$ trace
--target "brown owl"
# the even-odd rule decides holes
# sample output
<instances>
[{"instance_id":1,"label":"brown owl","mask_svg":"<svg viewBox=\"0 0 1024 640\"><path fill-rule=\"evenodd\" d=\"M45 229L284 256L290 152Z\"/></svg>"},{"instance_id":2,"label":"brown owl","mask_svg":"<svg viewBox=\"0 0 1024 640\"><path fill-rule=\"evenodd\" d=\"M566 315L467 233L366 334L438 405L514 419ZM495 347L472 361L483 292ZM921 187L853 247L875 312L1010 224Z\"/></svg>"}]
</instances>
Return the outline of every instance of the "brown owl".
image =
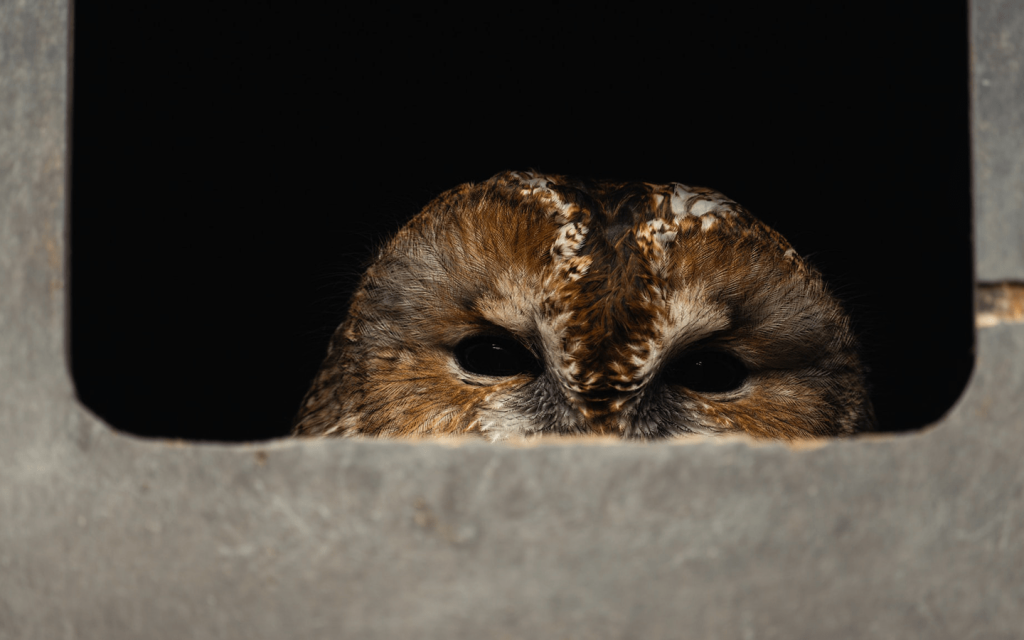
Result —
<instances>
[{"instance_id":1,"label":"brown owl","mask_svg":"<svg viewBox=\"0 0 1024 640\"><path fill-rule=\"evenodd\" d=\"M849 319L816 270L799 257L783 237L717 191L678 184L592 181L528 172L504 172L482 183L462 185L440 195L398 232L366 272L294 423L294 435L387 437L475 435L494 441L544 435L608 434L627 439L651 440L685 435L743 433L760 438L791 439L852 434L873 428L874 416Z\"/></svg>"}]
</instances>

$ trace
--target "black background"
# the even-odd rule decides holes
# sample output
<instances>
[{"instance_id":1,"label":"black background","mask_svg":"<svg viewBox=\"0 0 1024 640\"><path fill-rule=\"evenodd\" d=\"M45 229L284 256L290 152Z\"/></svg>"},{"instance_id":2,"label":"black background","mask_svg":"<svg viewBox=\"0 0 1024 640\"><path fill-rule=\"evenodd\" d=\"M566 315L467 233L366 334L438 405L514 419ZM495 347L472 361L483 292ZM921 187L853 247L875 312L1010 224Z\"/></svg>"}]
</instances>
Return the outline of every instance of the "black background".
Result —
<instances>
[{"instance_id":1,"label":"black background","mask_svg":"<svg viewBox=\"0 0 1024 640\"><path fill-rule=\"evenodd\" d=\"M590 6L585 12L558 4L464 9L339 8L293 3L216 4L187 12L171 4L82 0L75 7L71 219L73 372L81 400L119 429L146 435L219 440L260 439L284 435L359 275L376 246L439 191L507 169L712 186L735 199L780 231L822 270L849 305L873 368L877 412L887 430L917 428L939 417L959 396L972 366L966 9L961 2L895 3L677 3L666 9Z\"/></svg>"}]
</instances>

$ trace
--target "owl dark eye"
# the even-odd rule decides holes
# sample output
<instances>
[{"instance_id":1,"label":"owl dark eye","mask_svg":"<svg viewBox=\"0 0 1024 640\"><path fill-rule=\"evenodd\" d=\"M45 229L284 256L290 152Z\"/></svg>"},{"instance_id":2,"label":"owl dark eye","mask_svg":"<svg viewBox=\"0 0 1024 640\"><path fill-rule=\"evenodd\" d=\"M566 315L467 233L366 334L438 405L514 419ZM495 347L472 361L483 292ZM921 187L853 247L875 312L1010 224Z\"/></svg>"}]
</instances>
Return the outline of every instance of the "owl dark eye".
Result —
<instances>
[{"instance_id":1,"label":"owl dark eye","mask_svg":"<svg viewBox=\"0 0 1024 640\"><path fill-rule=\"evenodd\" d=\"M669 383L678 385L697 392L724 392L734 390L741 386L747 376L747 369L740 360L734 356L720 351L701 351L682 355L674 360L667 369L665 376Z\"/></svg>"},{"instance_id":2,"label":"owl dark eye","mask_svg":"<svg viewBox=\"0 0 1024 640\"><path fill-rule=\"evenodd\" d=\"M528 373L537 373L542 368L536 357L525 347L515 339L499 336L472 336L461 341L453 351L460 366L471 373L499 377L505 377Z\"/></svg>"}]
</instances>

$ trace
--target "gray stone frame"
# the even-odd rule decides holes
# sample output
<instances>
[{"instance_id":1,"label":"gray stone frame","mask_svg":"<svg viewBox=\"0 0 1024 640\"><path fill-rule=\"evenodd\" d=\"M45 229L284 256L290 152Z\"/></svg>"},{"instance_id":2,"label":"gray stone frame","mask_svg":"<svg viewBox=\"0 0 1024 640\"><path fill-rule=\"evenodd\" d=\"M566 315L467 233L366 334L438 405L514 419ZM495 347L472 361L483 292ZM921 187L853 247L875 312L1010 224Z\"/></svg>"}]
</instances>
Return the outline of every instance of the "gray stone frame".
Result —
<instances>
[{"instance_id":1,"label":"gray stone frame","mask_svg":"<svg viewBox=\"0 0 1024 640\"><path fill-rule=\"evenodd\" d=\"M1011 0L975 0L971 5L974 208L980 309L975 372L963 396L942 420L919 433L865 438L797 449L732 440L665 445L561 443L529 447L350 441L282 441L245 445L190 444L142 439L110 429L77 401L69 370L67 339L67 186L69 7L67 0L0 3L0 639L13 638L815 638L1024 638L1024 288L1024 4Z\"/></svg>"}]
</instances>

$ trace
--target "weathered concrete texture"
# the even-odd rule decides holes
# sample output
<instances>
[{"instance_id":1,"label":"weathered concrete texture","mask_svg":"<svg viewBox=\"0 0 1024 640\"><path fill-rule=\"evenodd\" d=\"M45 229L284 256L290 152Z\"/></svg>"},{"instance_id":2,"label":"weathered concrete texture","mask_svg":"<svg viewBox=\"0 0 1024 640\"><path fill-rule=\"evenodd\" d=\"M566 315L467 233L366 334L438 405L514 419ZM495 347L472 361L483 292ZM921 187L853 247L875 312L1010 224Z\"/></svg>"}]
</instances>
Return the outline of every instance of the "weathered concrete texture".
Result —
<instances>
[{"instance_id":1,"label":"weathered concrete texture","mask_svg":"<svg viewBox=\"0 0 1024 640\"><path fill-rule=\"evenodd\" d=\"M0 5L0 225L0 639L15 638L705 638L1019 638L1024 636L1024 324L996 324L979 332L977 371L963 399L939 425L918 434L841 442L806 451L732 441L673 445L557 444L533 447L332 441L223 446L146 441L115 433L75 401L65 359L64 210L66 3Z\"/></svg>"},{"instance_id":2,"label":"weathered concrete texture","mask_svg":"<svg viewBox=\"0 0 1024 640\"><path fill-rule=\"evenodd\" d=\"M64 353L65 291L64 273L66 137L67 107L67 6L65 2L0 4L0 293L0 387L5 398L19 398L15 405L3 404L3 412L14 411L13 419L45 424L52 415L48 409L53 391L70 389Z\"/></svg>"},{"instance_id":3,"label":"weathered concrete texture","mask_svg":"<svg viewBox=\"0 0 1024 640\"><path fill-rule=\"evenodd\" d=\"M972 82L971 89L973 170L976 244L977 248L977 277L981 282L1024 281L1024 143L1024 4L1017 0L979 0L970 3Z\"/></svg>"},{"instance_id":4,"label":"weathered concrete texture","mask_svg":"<svg viewBox=\"0 0 1024 640\"><path fill-rule=\"evenodd\" d=\"M67 438L33 460L5 459L2 474L3 546L1 588L5 637L133 637L572 638L695 637L820 638L1017 638L1022 630L1024 539L1024 436L1019 428L1024 368L1024 331L1004 326L982 332L979 370L968 394L942 425L918 435L839 443L808 452L735 443L664 446L559 445L528 448L363 442L285 442L266 447L191 446L146 442L115 434L71 408Z\"/></svg>"}]
</instances>

